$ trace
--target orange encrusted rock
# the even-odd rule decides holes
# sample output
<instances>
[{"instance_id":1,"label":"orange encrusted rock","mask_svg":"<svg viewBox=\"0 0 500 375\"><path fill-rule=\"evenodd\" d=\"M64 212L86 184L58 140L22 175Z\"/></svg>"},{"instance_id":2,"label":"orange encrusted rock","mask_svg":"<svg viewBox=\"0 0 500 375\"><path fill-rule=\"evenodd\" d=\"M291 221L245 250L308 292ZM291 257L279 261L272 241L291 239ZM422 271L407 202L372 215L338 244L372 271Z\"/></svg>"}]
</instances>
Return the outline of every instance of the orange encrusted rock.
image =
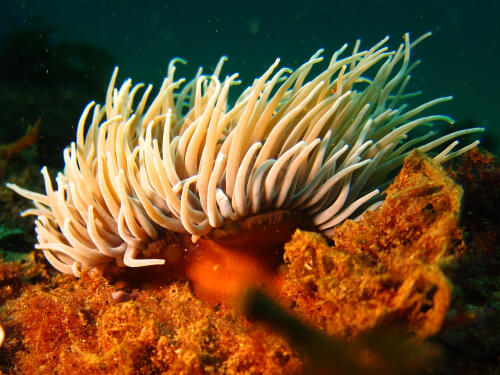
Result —
<instances>
[{"instance_id":1,"label":"orange encrusted rock","mask_svg":"<svg viewBox=\"0 0 500 375\"><path fill-rule=\"evenodd\" d=\"M2 367L17 374L161 374L199 374L214 373L237 374L244 372L255 373L290 374L298 373L302 365L298 355L283 338L260 326L248 324L244 318L233 311L222 308L213 308L195 297L186 282L172 282L163 287L136 292L134 298L126 302L118 302L111 297L115 289L103 277L85 271L80 279L65 275L56 275L50 284L28 287L22 296L10 302L8 308L10 317L4 326L8 337L0 350L9 357L10 364L4 363Z\"/></svg>"},{"instance_id":2,"label":"orange encrusted rock","mask_svg":"<svg viewBox=\"0 0 500 375\"><path fill-rule=\"evenodd\" d=\"M333 335L350 338L384 324L404 324L419 337L425 337L437 332L441 326L450 302L451 285L439 267L439 261L444 259L452 241L460 239L457 227L462 189L449 178L440 166L415 151L405 162L402 170L386 193L387 197L379 209L365 213L359 222L347 221L336 229L332 238L336 246L329 246L324 238L318 234L297 231L290 242L285 246L285 260L289 268L285 276L283 291L294 304L299 315L317 327Z\"/></svg>"}]
</instances>

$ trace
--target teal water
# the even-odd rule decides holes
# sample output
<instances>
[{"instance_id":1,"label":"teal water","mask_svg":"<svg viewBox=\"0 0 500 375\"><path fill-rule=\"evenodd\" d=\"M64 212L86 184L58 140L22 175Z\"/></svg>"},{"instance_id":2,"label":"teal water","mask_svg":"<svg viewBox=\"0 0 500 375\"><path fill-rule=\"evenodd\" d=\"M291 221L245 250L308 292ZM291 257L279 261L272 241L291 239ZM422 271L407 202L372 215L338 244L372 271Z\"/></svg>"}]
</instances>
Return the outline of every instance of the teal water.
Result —
<instances>
[{"instance_id":1,"label":"teal water","mask_svg":"<svg viewBox=\"0 0 500 375\"><path fill-rule=\"evenodd\" d=\"M2 1L0 5L0 66L3 76L15 76L14 83L0 85L0 105L11 112L0 116L0 124L4 130L0 136L0 143L16 137L20 124L25 127L40 111L45 122L41 132L56 145L44 150L41 157L49 161L60 159L58 151L52 159L53 149L59 150L72 139L74 124L84 104L93 99L102 102L106 85L114 65L120 66L120 79L131 77L136 81L159 83L165 73L168 60L177 56L185 58L189 64L178 69L178 76L190 77L201 64L209 71L223 54L229 57L224 73L239 72L245 88L279 56L284 66L297 67L319 48L324 48L327 57L347 41L352 47L356 39L361 38L363 47L368 47L386 35L391 35L390 47L397 48L405 32L410 32L413 39L430 30L435 35L414 49L413 59L421 59L422 63L415 71L411 89L423 90L421 102L434 97L454 94L455 100L440 106L436 112L452 115L459 123L470 122L469 126L484 126L489 130L482 136L484 145L498 153L500 135L498 86L500 74L499 53L500 27L498 21L500 2L496 1L351 1L347 2L261 1L244 2L228 1L99 1L27 0L23 1ZM70 98L57 99L47 90L36 91L30 101L16 109L1 90L12 92L11 86L47 84L44 79L34 80L26 71L14 72L19 64L4 65L5 59L17 60L21 56L30 59L57 78L50 85L75 85ZM32 29L41 34L46 55L55 55L49 63L40 56L25 57L32 46L9 42L9 34L22 29ZM37 98L47 96L42 109L36 108Z\"/></svg>"}]
</instances>

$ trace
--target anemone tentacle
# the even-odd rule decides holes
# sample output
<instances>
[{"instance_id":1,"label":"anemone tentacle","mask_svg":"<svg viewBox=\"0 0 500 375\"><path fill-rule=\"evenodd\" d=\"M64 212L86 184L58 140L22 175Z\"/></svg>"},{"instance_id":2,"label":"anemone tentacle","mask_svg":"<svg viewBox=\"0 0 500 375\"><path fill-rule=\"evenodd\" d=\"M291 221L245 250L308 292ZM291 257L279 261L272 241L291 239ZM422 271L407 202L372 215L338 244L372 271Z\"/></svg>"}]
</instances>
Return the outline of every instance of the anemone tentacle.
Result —
<instances>
[{"instance_id":1,"label":"anemone tentacle","mask_svg":"<svg viewBox=\"0 0 500 375\"><path fill-rule=\"evenodd\" d=\"M79 274L83 268L96 267L113 259L119 264L135 267L162 264L163 259L143 259L140 252L147 244L168 231L191 234L194 240L231 221L273 210L301 211L328 236L333 227L349 217L354 217L380 199L379 188L389 182L388 174L401 165L405 156L415 148L427 153L437 149L435 160L442 163L476 146L478 141L455 150L458 137L484 130L479 128L456 131L436 138L433 130L422 136L411 137L410 131L438 123L454 123L450 117L439 115L423 115L426 110L452 97L436 98L410 110L403 102L416 94L405 92L413 70L419 62L411 63L410 54L413 47L431 34L425 34L412 43L407 33L398 49L392 52L386 47L387 37L369 49L361 51L358 40L350 56L341 57L348 45L343 46L333 54L325 70L308 80L312 68L323 60L321 49L297 69L279 68L279 58L231 104L229 92L238 83L236 74L220 79L225 57L221 58L212 74L204 76L201 68L190 82L175 78L176 63L185 61L176 57L169 63L167 75L155 97L151 99L152 85L147 86L140 99L136 99L143 84L133 86L130 78L117 88L118 67L113 71L103 107L91 102L84 110L78 123L76 139L64 152L65 169L57 175L55 190L46 168L42 169L46 194L32 192L12 184L6 185L17 193L33 201L36 207L25 211L24 215L36 215L37 248L42 249L49 262L61 272Z\"/></svg>"}]
</instances>

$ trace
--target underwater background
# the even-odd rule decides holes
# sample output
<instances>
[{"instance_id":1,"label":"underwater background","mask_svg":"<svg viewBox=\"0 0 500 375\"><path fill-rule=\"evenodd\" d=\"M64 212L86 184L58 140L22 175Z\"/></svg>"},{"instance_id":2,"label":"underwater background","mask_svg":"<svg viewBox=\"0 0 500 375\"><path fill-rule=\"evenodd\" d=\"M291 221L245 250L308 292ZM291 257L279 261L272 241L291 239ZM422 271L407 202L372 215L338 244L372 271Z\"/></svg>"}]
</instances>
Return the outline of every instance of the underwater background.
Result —
<instances>
[{"instance_id":1,"label":"underwater background","mask_svg":"<svg viewBox=\"0 0 500 375\"><path fill-rule=\"evenodd\" d=\"M333 367L340 374L499 374L500 333L500 217L497 209L500 205L500 91L500 1L433 0L411 1L267 1L53 0L0 0L0 375L23 373L64 373L189 373L260 373L328 373ZM358 38L363 51L390 34L389 50L397 49L407 31L412 41L430 31L433 35L411 50L411 61L423 61L414 71L407 91L422 91L418 97L408 99L410 109L435 98L452 95L455 99L432 108L429 112L452 116L457 122L450 128L442 124L443 133L480 126L486 131L461 142L462 147L480 137L482 145L440 168L416 154L409 158L389 189L383 208L359 222L346 221L327 242L318 233L299 231L284 246L279 278L280 297L248 294L242 307L212 306L198 299L185 279L178 280L160 267L153 272L127 271L111 267L104 276L87 272L80 278L62 274L47 264L41 251L34 251L33 218L18 215L32 204L4 186L9 181L38 192L42 189L41 166L47 165L52 176L63 167L63 149L75 139L76 127L84 107L91 101L103 104L113 68L119 65L118 88L129 76L135 83L153 83L154 98L172 58L181 56L188 64L177 64L176 77L191 79L201 65L206 73L212 72L222 55L229 56L220 76L238 72L242 83L232 94L241 93L280 56L281 66L296 68L322 47L325 60L311 75L324 68L333 53L346 43L350 45L342 56L349 56ZM228 262L235 270L231 284L246 265L237 258ZM270 324L270 328L249 324L248 319ZM314 267L308 268L311 259L322 259ZM423 341L407 340L415 335Z\"/></svg>"},{"instance_id":2,"label":"underwater background","mask_svg":"<svg viewBox=\"0 0 500 375\"><path fill-rule=\"evenodd\" d=\"M499 53L500 27L500 1L324 1L257 1L247 2L225 1L103 1L7 0L0 3L0 119L0 143L7 143L23 135L28 125L41 118L41 141L38 146L38 163L61 167L61 151L73 138L77 121L85 104L92 100L102 104L114 64L120 67L118 83L131 76L134 82L152 83L157 87L166 73L167 63L174 57L182 57L189 63L178 68L176 76L190 78L200 65L210 72L221 56L229 56L222 75L238 72L243 82L241 89L251 85L253 77L258 76L279 56L283 65L295 68L322 47L326 59L347 41L352 49L357 38L361 39L361 47L370 46L387 35L391 35L390 46L397 47L406 31L414 39L431 30L434 35L412 51L413 59L421 59L422 63L414 72L410 90L422 90L418 104L439 96L454 95L454 101L439 106L437 111L456 118L458 128L482 126L488 130L481 137L483 147L498 154L500 131L498 78L500 74Z\"/></svg>"}]
</instances>

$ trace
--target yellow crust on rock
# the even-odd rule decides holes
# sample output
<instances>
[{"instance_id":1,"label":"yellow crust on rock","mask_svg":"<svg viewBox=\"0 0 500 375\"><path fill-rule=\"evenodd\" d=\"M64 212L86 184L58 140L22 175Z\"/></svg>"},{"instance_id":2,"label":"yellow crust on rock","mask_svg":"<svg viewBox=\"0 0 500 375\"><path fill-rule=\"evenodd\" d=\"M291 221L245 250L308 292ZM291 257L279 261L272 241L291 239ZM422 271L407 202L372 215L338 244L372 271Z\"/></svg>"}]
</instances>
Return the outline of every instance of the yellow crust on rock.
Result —
<instances>
[{"instance_id":1,"label":"yellow crust on rock","mask_svg":"<svg viewBox=\"0 0 500 375\"><path fill-rule=\"evenodd\" d=\"M335 246L328 246L326 240L319 234L297 231L290 242L285 245L285 260L289 266L283 289L288 298L293 301L300 316L329 334L349 338L388 322L404 323L421 338L436 333L440 328L450 303L451 285L438 265L446 256L453 239L459 239L459 232L457 227L462 189L450 179L439 165L422 155L415 152L406 161L402 170L386 193L387 198L380 208L373 212L367 212L359 222L347 221L335 230L333 237Z\"/></svg>"}]
</instances>

